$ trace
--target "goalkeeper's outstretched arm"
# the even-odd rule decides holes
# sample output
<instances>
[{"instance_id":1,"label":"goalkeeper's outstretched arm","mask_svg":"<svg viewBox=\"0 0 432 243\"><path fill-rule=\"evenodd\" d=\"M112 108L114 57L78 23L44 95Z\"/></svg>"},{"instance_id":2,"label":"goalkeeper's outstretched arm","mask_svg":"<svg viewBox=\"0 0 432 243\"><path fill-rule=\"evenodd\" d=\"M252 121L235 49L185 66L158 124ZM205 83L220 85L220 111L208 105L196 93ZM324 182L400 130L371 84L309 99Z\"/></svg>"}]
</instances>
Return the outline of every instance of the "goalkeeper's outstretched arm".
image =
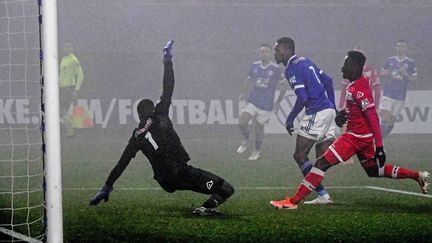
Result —
<instances>
[{"instance_id":1,"label":"goalkeeper's outstretched arm","mask_svg":"<svg viewBox=\"0 0 432 243\"><path fill-rule=\"evenodd\" d=\"M113 190L113 186L115 182L120 176L126 168L132 158L134 158L138 150L135 145L132 139L131 139L125 149L120 159L116 165L111 171L106 181L104 186L102 188L90 201L90 205L97 205L100 201L104 200L106 202L108 201L110 192Z\"/></svg>"}]
</instances>

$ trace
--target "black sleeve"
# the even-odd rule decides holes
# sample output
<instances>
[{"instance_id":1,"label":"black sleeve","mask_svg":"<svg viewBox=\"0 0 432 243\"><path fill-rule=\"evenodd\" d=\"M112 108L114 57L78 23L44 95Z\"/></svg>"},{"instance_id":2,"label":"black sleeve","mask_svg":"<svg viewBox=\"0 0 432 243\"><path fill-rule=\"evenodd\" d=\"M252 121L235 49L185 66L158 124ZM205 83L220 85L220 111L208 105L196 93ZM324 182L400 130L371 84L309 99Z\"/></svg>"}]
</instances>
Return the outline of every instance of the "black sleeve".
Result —
<instances>
[{"instance_id":1,"label":"black sleeve","mask_svg":"<svg viewBox=\"0 0 432 243\"><path fill-rule=\"evenodd\" d=\"M168 62L164 64L163 85L163 90L161 98L160 96L160 101L156 106L154 111L155 115L166 116L168 116L170 106L175 82L174 75L173 66L172 62Z\"/></svg>"},{"instance_id":2,"label":"black sleeve","mask_svg":"<svg viewBox=\"0 0 432 243\"><path fill-rule=\"evenodd\" d=\"M114 168L111 171L107 179L105 184L108 185L112 187L115 182L120 176L126 168L131 160L133 158L137 155L136 154L139 150L136 145L135 140L132 139L134 138L131 138L123 153L121 157Z\"/></svg>"}]
</instances>

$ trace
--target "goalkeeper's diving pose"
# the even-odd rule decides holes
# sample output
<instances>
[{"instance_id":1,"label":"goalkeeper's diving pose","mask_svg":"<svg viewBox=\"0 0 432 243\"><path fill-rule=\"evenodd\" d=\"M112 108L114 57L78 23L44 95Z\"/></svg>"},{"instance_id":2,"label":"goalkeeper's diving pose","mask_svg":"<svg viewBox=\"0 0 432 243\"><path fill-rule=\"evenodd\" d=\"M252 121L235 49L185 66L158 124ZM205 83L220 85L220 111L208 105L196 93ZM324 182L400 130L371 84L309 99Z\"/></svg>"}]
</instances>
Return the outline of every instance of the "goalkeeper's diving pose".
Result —
<instances>
[{"instance_id":1,"label":"goalkeeper's diving pose","mask_svg":"<svg viewBox=\"0 0 432 243\"><path fill-rule=\"evenodd\" d=\"M150 99L144 99L140 101L137 107L137 111L140 121L139 126L133 131L132 135L117 164L112 170L107 179L103 187L90 201L90 205L96 205L102 200L108 201L109 195L113 189L113 185L139 150L147 157L154 171L154 178L164 190L171 193L177 190L191 190L197 192L211 195L209 199L203 203L201 207L194 209L191 213L199 215L207 215L220 214L216 208L234 193L234 188L226 181L218 176L206 171L191 166L186 163L191 159L183 146L176 132L168 115L175 82L172 59L172 51L173 41L169 41L164 48L163 53L164 74L163 75L163 90L160 102L155 105Z\"/></svg>"}]
</instances>

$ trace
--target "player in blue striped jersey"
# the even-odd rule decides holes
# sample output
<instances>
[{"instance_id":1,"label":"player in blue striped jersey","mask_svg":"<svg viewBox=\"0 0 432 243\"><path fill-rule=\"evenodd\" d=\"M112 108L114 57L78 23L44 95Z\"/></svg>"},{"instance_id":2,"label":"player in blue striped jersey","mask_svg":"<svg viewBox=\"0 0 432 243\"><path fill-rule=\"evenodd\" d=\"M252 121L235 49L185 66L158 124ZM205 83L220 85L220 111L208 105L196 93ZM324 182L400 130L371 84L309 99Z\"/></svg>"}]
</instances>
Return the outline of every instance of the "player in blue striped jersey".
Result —
<instances>
[{"instance_id":1,"label":"player in blue striped jersey","mask_svg":"<svg viewBox=\"0 0 432 243\"><path fill-rule=\"evenodd\" d=\"M294 91L297 97L295 104L286 121L286 129L291 136L294 129L294 120L304 108L305 112L300 122L300 129L297 137L294 158L304 175L308 174L313 165L308 155L314 144L315 145L316 157L320 157L335 139L335 130L336 128L334 120L336 115L335 106L335 101L333 85L333 80L307 58L302 57L295 55L295 43L291 38L283 37L276 42L274 49L274 55L277 62L282 63L286 66L285 75L288 82ZM307 204L329 204L333 202L324 187L320 184L316 189L319 195L315 200L304 202Z\"/></svg>"},{"instance_id":2,"label":"player in blue striped jersey","mask_svg":"<svg viewBox=\"0 0 432 243\"><path fill-rule=\"evenodd\" d=\"M256 137L255 142L255 147L248 160L257 160L260 156L264 133L264 125L268 123L271 115L272 111L277 112L280 102L283 98L287 89L286 81L283 75L283 69L272 61L272 48L269 44L263 43L260 47L260 60L253 63L250 68L248 76L244 83L242 93L240 96L240 100L246 100L246 106L241 110L239 120L239 127L244 140L237 150L240 154L246 151L247 148L250 144L250 138L248 124L251 119L253 119L255 126L255 133ZM279 85L281 90L281 91L276 101L275 100L275 92ZM245 94L249 92L248 96Z\"/></svg>"}]
</instances>

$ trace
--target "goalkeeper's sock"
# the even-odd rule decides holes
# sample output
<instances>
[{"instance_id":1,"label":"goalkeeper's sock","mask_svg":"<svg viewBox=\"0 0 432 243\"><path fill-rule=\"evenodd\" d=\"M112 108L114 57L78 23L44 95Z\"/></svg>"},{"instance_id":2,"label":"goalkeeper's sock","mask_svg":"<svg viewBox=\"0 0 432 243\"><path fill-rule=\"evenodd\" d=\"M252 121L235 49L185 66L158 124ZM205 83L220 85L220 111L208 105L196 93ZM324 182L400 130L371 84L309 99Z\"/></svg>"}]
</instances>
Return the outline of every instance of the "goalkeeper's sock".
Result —
<instances>
[{"instance_id":1,"label":"goalkeeper's sock","mask_svg":"<svg viewBox=\"0 0 432 243\"><path fill-rule=\"evenodd\" d=\"M246 139L244 140L249 140L250 133L248 127L247 123L246 125L240 125L240 131L243 136Z\"/></svg>"},{"instance_id":2,"label":"goalkeeper's sock","mask_svg":"<svg viewBox=\"0 0 432 243\"><path fill-rule=\"evenodd\" d=\"M224 202L230 197L232 196L234 192L234 187L233 189L232 185L225 181L224 181L221 186L217 193L212 194L208 200L203 203L203 207L210 208L214 208L218 206Z\"/></svg>"},{"instance_id":3,"label":"goalkeeper's sock","mask_svg":"<svg viewBox=\"0 0 432 243\"><path fill-rule=\"evenodd\" d=\"M292 203L297 204L306 197L313 191L317 189L316 188L320 183L322 180L324 176L325 172L315 167L313 167L310 172L306 176L298 188L295 194L290 200Z\"/></svg>"},{"instance_id":4,"label":"goalkeeper's sock","mask_svg":"<svg viewBox=\"0 0 432 243\"><path fill-rule=\"evenodd\" d=\"M212 194L208 200L204 202L202 206L206 208L215 208L220 205L220 204L224 202L223 198L217 194Z\"/></svg>"},{"instance_id":5,"label":"goalkeeper's sock","mask_svg":"<svg viewBox=\"0 0 432 243\"><path fill-rule=\"evenodd\" d=\"M303 174L303 176L305 176L309 173L313 166L312 161L308 160L309 161L304 162L302 166L300 166L300 168ZM316 190L320 196L322 196L326 194L328 194L323 185L320 183L316 188Z\"/></svg>"},{"instance_id":6,"label":"goalkeeper's sock","mask_svg":"<svg viewBox=\"0 0 432 243\"><path fill-rule=\"evenodd\" d=\"M384 177L396 179L401 179L410 178L416 180L418 176L418 174L416 171L412 171L406 168L402 167L395 166L391 164L385 164L384 169Z\"/></svg>"}]
</instances>

